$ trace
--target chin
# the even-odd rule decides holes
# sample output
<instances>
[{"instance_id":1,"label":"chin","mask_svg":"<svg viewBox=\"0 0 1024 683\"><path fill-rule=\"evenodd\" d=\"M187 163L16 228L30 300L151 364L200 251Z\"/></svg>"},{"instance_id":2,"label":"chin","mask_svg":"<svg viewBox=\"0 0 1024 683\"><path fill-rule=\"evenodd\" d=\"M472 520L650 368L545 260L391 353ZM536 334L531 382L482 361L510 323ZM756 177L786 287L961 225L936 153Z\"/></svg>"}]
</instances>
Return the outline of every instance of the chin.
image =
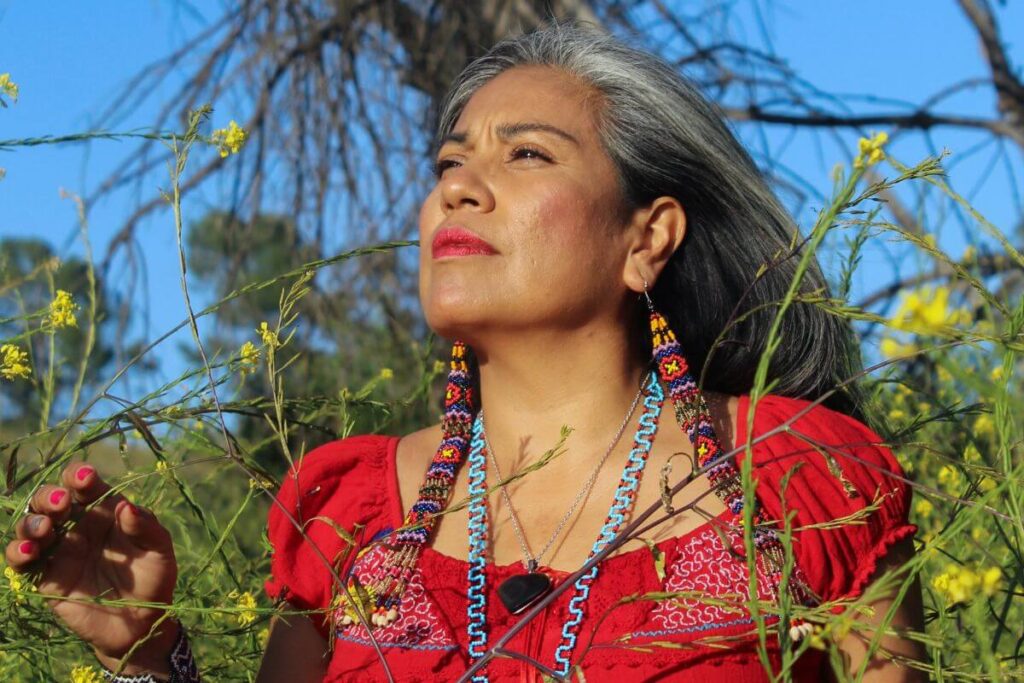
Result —
<instances>
[{"instance_id":1,"label":"chin","mask_svg":"<svg viewBox=\"0 0 1024 683\"><path fill-rule=\"evenodd\" d=\"M441 337L450 340L461 340L470 344L474 330L478 330L483 320L469 308L464 306L441 306L434 304L424 306L425 319L429 328Z\"/></svg>"}]
</instances>

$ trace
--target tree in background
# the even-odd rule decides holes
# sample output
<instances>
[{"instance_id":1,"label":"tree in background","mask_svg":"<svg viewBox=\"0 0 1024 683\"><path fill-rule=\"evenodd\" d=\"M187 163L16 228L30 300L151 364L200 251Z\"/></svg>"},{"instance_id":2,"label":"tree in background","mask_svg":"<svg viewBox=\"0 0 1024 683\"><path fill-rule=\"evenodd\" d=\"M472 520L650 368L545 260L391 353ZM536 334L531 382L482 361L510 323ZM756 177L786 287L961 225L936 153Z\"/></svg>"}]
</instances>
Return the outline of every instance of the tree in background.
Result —
<instances>
[{"instance_id":1,"label":"tree in background","mask_svg":"<svg viewBox=\"0 0 1024 683\"><path fill-rule=\"evenodd\" d=\"M987 77L951 84L923 102L873 102L888 111L861 115L858 104L871 95L837 97L799 78L769 40L750 42L735 27L742 9L757 22L771 3L562 0L401 1L241 0L165 60L144 69L99 123L116 120L176 69L192 74L182 91L169 100L154 127L176 131L173 169L184 170L182 140L194 141L200 103L236 101L241 109L217 117L212 149L195 149L187 174L174 174L173 193L154 192L125 221L99 262L100 275L127 263L136 278L144 262L135 236L142 219L171 202L180 228L181 194L195 200L216 181L230 190L216 209L187 226L185 246L190 281L219 304L197 316L190 374L144 397L122 395L114 415L95 409L44 430L46 406L15 381L4 385L4 399L29 421L3 442L9 494L0 500L9 531L32 487L92 443L136 432L139 458L127 458L119 483L176 526L189 584L174 607L211 635L199 659L228 680L252 680L265 636L254 608L267 557L257 546L266 515L245 510L275 488L269 480L316 442L358 431L405 431L437 418L427 396L439 369L416 302L416 255L397 243L363 252L358 248L414 236L418 203L431 182L429 137L439 97L461 66L500 38L531 29L551 15L579 17L662 55L696 81L742 130L812 132L831 147L824 157L854 161L852 175L838 168L835 193L828 196L780 165L766 145L753 152L796 214L810 200L832 206L818 227L847 240L830 244L840 263L835 299L818 303L857 323L863 338L879 339L892 364L872 376L873 404L889 418L893 447L915 485L913 520L920 525L917 556L906 566L925 584L931 671L950 677L1020 675L1023 495L1018 417L1024 409L1019 382L1023 322L1021 232L987 252L1001 236L946 185L934 159L906 174L914 181L890 186L864 156L885 155L878 137L852 142L872 128L925 139L940 125L975 131L995 168L1017 169L1024 144L1024 88L1003 47L996 6L982 0L959 0L965 20L979 38L988 68ZM17 680L24 670L59 679L81 646L24 604L23 584L0 589L4 631L0 671ZM3 246L15 265L4 273L0 338L17 343L20 325L42 321L62 286L84 303L76 277L47 277L50 249L35 241ZM929 265L849 306L850 278L866 240L894 234ZM165 188L166 149L143 142L86 202L128 183ZM992 240L951 259L934 243L934 225L951 206L962 213L964 231L988 229ZM994 111L981 118L942 111L948 97L968 91L990 95ZM851 629L859 608L853 603L844 614L822 617L810 647L830 647L831 636ZM98 321L126 321L137 282L130 277L109 292L116 316L97 303ZM31 337L33 367L46 367L47 332ZM40 454L39 463L20 467L13 455L25 443ZM70 349L51 356L75 358L74 330L62 329ZM111 335L120 362L127 339ZM102 356L90 366L90 382L106 364ZM66 387L74 377L64 368L57 386ZM904 173L892 159L885 173Z\"/></svg>"},{"instance_id":2,"label":"tree in background","mask_svg":"<svg viewBox=\"0 0 1024 683\"><path fill-rule=\"evenodd\" d=\"M146 67L98 123L116 120L176 69L192 74L180 93L166 103L154 127L168 127L199 103L237 101L249 111L231 111L250 136L237 158L208 154L181 187L186 197L219 177L230 188L224 210L234 217L223 245L242 244L260 215L287 214L307 255L328 256L347 248L414 236L418 203L430 184L431 133L439 97L464 64L501 38L530 30L552 16L584 19L661 55L692 78L738 127L814 135L834 158L848 157L856 139L872 129L887 129L891 139L918 135L931 145L931 133L941 126L973 131L980 141L976 152L991 154L990 170L1020 168L1014 157L1024 150L1024 85L1007 54L996 8L986 0L957 0L967 24L979 40L988 75L951 83L923 102L878 102L871 93L835 94L823 91L794 72L764 26L773 4L756 0L746 2L666 3L659 0L480 0L468 3L460 0L351 2L347 0L247 0L231 7L164 60ZM341 314L352 327L382 321L388 333L422 338L426 331L415 306L416 263L412 253L398 252L362 259L342 269L349 306L321 311L321 317ZM883 216L910 232L921 234L923 212L958 215L969 244L978 241L956 206L928 204L929 198L885 191ZM752 150L794 213L823 194L780 164L766 142ZM91 197L164 170L153 141L141 143ZM132 239L140 220L165 205L156 194L142 202L118 231L102 261L105 271L120 259L142 260ZM949 280L950 268L870 293L864 303L886 311L908 287ZM945 111L946 102L965 91L992 99L991 116L980 117ZM970 266L985 276L1011 271L1009 261L990 255L982 243ZM227 258L226 288L237 287L241 251ZM742 22L756 21L755 39L743 37ZM359 364L351 347L341 350L343 363ZM332 300L320 296L318 305L329 306ZM866 101L874 111L861 115Z\"/></svg>"},{"instance_id":3,"label":"tree in background","mask_svg":"<svg viewBox=\"0 0 1024 683\"><path fill-rule=\"evenodd\" d=\"M81 393L94 390L109 373L116 359L111 337L110 311L113 307L101 283L96 282L96 329L77 310L90 305L90 266L80 258L57 259L50 245L41 239L0 239L0 337L25 353L30 381L6 382L1 397L4 430L13 433L43 431L49 427L54 412L65 413ZM59 290L67 294L64 313L54 316L53 309ZM48 329L48 333L29 335L29 330ZM52 389L40 390L45 383L52 383ZM84 363L90 368L86 374L81 372Z\"/></svg>"}]
</instances>

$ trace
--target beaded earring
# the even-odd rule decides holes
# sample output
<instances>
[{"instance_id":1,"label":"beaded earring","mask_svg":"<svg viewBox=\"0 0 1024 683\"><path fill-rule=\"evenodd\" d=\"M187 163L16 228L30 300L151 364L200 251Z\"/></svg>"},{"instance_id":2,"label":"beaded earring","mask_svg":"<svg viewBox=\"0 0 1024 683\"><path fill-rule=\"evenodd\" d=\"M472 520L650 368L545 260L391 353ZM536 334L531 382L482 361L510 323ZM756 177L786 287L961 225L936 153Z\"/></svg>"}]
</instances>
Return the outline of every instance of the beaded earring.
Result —
<instances>
[{"instance_id":1,"label":"beaded earring","mask_svg":"<svg viewBox=\"0 0 1024 683\"><path fill-rule=\"evenodd\" d=\"M476 407L476 399L466 359L466 346L457 340L453 347L445 395L445 411L442 420L442 440L419 490L419 495L406 517L402 528L395 533L392 541L385 546L389 552L377 580L365 589L374 607L369 619L371 626L384 627L398 620L402 595L413 572L422 549L427 543L436 524L437 516L448 504L457 473L469 450L472 426ZM341 620L343 626L354 622L353 615L345 614ZM349 585L349 594L355 596L360 594L359 586Z\"/></svg>"},{"instance_id":2,"label":"beaded earring","mask_svg":"<svg viewBox=\"0 0 1024 683\"><path fill-rule=\"evenodd\" d=\"M705 469L712 488L717 496L734 515L742 515L745 503L740 473L733 458L724 458L706 403L690 370L681 346L666 320L655 308L647 290L648 282L644 280L644 296L649 309L654 361L674 408L677 421L695 448L698 468ZM750 502L753 506L754 543L762 568L777 592L782 581L785 552L776 530L755 498ZM791 576L786 588L795 604L808 605L814 602L810 589L796 576ZM792 619L789 634L792 640L798 640L808 633L809 625L799 619Z\"/></svg>"}]
</instances>

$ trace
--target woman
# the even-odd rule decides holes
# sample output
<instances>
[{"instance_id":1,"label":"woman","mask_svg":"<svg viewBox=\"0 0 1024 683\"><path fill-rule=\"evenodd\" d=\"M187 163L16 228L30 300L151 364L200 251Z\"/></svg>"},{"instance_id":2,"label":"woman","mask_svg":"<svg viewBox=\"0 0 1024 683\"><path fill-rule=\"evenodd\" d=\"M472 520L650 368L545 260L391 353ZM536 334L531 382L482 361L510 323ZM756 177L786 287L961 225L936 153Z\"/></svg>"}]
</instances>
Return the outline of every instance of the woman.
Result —
<instances>
[{"instance_id":1,"label":"woman","mask_svg":"<svg viewBox=\"0 0 1024 683\"><path fill-rule=\"evenodd\" d=\"M664 62L580 26L557 24L499 45L460 75L441 110L435 183L420 212L421 300L428 324L440 335L455 340L443 423L403 437L364 436L330 443L308 454L284 482L268 523L275 554L268 593L302 614L276 618L259 681L384 680L378 647L396 680L456 679L474 665L475 680L529 679L581 670L592 680L649 680L712 676L717 680L767 680L748 606L751 566L764 611L786 596L807 606L859 595L884 569L904 562L910 554L909 493L894 457L862 422L854 390L829 391L858 369L847 327L818 307L797 304L789 310L769 370L774 392L754 403L749 394L775 305L793 277L797 257L789 255L792 223L717 113ZM40 591L170 603L177 572L170 535L154 516L115 494L91 509L45 564ZM132 656L124 673L188 678L185 632L155 609L115 609L62 601L53 608L113 669L135 641L154 633ZM40 488L5 554L18 570L34 567L73 505L94 502L109 488L89 465L71 463L59 485ZM784 646L803 649L792 671L798 680L823 680L829 665L823 652L802 645L814 625L768 617L767 664L778 671ZM839 642L848 672L866 668L865 680L913 680L914 672L878 655L865 664L866 636L855 632ZM658 503L677 514L620 547L610 541L636 513ZM573 428L558 456L487 497L482 492L534 463L559 442L564 424ZM795 571L784 582L778 521L788 516L794 529ZM746 452L729 452L757 438L749 453L758 496L745 501L737 477ZM916 585L889 625L922 628ZM922 654L907 640L884 635L883 649L909 658ZM692 471L698 475L671 500L652 468L676 484ZM892 601L882 595L862 621L881 625ZM758 524L750 561L740 523L745 512ZM802 292L827 289L816 264L803 279ZM496 643L519 655L486 661L482 654ZM678 600L619 600L659 591L677 592ZM568 577L597 552L603 559L575 580ZM339 526L359 535L354 549L336 530ZM819 526L853 514L860 523ZM473 494L472 504L436 514ZM687 367L702 373L702 395ZM798 642L781 644L776 631Z\"/></svg>"}]
</instances>

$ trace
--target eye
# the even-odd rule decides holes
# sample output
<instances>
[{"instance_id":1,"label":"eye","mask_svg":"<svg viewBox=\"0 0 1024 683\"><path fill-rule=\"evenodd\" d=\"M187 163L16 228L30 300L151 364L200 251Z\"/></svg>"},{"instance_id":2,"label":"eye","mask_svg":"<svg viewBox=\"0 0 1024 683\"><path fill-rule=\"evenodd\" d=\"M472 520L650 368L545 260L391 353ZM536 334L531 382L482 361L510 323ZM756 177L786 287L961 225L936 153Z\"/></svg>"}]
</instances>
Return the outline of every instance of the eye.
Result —
<instances>
[{"instance_id":1,"label":"eye","mask_svg":"<svg viewBox=\"0 0 1024 683\"><path fill-rule=\"evenodd\" d=\"M444 172L448 169L459 164L460 163L453 159L440 159L434 165L434 174L437 179L441 178Z\"/></svg>"},{"instance_id":2,"label":"eye","mask_svg":"<svg viewBox=\"0 0 1024 683\"><path fill-rule=\"evenodd\" d=\"M546 154L532 147L524 146L516 147L512 152L512 159L528 158L541 159L541 160L550 162L551 158Z\"/></svg>"}]
</instances>

